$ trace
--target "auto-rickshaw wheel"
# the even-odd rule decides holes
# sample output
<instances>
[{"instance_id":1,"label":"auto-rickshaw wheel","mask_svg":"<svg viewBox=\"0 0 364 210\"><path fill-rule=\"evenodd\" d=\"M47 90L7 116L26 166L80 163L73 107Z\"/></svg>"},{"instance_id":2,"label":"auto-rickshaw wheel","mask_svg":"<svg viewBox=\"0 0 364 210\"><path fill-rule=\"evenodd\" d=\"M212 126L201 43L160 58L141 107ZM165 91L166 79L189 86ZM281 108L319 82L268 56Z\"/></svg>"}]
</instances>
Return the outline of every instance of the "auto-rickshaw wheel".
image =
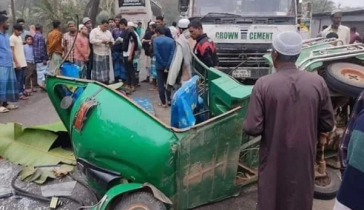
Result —
<instances>
[{"instance_id":1,"label":"auto-rickshaw wheel","mask_svg":"<svg viewBox=\"0 0 364 210\"><path fill-rule=\"evenodd\" d=\"M117 210L166 210L166 206L160 201L155 198L151 193L145 192L137 192L129 195L128 195L119 202L114 209Z\"/></svg>"},{"instance_id":2,"label":"auto-rickshaw wheel","mask_svg":"<svg viewBox=\"0 0 364 210\"><path fill-rule=\"evenodd\" d=\"M329 168L326 168L326 176L318 178L315 179L315 181L314 198L322 200L330 200L336 197L336 195L340 187L341 181L340 175L333 169Z\"/></svg>"},{"instance_id":3,"label":"auto-rickshaw wheel","mask_svg":"<svg viewBox=\"0 0 364 210\"><path fill-rule=\"evenodd\" d=\"M342 62L334 63L328 66L325 74L324 75L325 80L330 88L335 91L339 93L343 94L347 96L356 97L364 90L364 67L360 65L350 63Z\"/></svg>"}]
</instances>

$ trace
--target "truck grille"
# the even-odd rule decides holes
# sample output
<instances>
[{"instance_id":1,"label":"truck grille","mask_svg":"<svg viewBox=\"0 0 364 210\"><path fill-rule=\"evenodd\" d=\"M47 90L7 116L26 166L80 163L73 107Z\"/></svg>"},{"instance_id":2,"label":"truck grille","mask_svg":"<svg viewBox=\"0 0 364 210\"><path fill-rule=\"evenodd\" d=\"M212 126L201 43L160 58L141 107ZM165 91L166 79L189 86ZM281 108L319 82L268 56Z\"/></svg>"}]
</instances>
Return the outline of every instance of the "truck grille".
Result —
<instances>
[{"instance_id":1,"label":"truck grille","mask_svg":"<svg viewBox=\"0 0 364 210\"><path fill-rule=\"evenodd\" d=\"M234 69L240 65L238 69L240 68L245 69L251 70L252 74L252 78L256 79L269 73L269 66L266 61L263 57L267 52L270 47L270 44L235 44L217 43L217 54L219 59L219 63L220 69L227 73ZM241 64L244 60L245 64Z\"/></svg>"}]
</instances>

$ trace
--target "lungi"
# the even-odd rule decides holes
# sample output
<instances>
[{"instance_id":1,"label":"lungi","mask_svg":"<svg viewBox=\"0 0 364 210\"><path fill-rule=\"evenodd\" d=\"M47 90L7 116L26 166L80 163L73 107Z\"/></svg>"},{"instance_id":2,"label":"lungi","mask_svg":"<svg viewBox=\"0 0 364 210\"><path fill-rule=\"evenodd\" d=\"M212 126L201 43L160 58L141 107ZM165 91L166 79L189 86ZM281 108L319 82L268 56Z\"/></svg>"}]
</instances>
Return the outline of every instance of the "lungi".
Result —
<instances>
[{"instance_id":1,"label":"lungi","mask_svg":"<svg viewBox=\"0 0 364 210\"><path fill-rule=\"evenodd\" d=\"M0 101L3 102L17 102L19 99L19 90L17 81L15 73L13 67L6 67L0 66Z\"/></svg>"},{"instance_id":2,"label":"lungi","mask_svg":"<svg viewBox=\"0 0 364 210\"><path fill-rule=\"evenodd\" d=\"M59 75L60 73L60 68L62 60L62 55L55 53L53 53L51 57L51 59L49 63L49 65L48 72L53 75Z\"/></svg>"},{"instance_id":3,"label":"lungi","mask_svg":"<svg viewBox=\"0 0 364 210\"><path fill-rule=\"evenodd\" d=\"M110 63L110 57L106 55L107 56L103 56L95 54L94 54L93 59L93 68L91 72L91 79L94 80L107 84L109 83Z\"/></svg>"}]
</instances>

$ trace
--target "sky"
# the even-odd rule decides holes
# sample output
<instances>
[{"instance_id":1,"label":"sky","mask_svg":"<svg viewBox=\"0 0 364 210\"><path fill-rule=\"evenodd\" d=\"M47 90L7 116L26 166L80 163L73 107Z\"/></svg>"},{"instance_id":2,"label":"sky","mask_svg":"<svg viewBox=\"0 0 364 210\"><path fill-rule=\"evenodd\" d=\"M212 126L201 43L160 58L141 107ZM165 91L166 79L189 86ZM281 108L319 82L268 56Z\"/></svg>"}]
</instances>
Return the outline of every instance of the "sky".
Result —
<instances>
[{"instance_id":1,"label":"sky","mask_svg":"<svg viewBox=\"0 0 364 210\"><path fill-rule=\"evenodd\" d=\"M342 5L342 7L350 6L351 7L364 7L364 0L331 0L334 1L337 5L340 4Z\"/></svg>"}]
</instances>

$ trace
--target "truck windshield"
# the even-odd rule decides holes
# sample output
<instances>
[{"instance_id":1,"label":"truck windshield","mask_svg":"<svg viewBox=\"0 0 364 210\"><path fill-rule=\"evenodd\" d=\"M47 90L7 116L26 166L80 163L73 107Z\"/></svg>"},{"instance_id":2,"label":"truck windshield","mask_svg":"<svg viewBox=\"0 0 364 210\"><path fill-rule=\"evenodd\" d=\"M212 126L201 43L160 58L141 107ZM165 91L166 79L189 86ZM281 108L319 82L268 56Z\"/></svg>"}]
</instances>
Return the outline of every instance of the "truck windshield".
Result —
<instances>
[{"instance_id":1,"label":"truck windshield","mask_svg":"<svg viewBox=\"0 0 364 210\"><path fill-rule=\"evenodd\" d=\"M246 15L253 16L290 16L295 14L295 0L194 0L192 11L192 16L203 16L209 13L231 13L245 16Z\"/></svg>"},{"instance_id":2,"label":"truck windshield","mask_svg":"<svg viewBox=\"0 0 364 210\"><path fill-rule=\"evenodd\" d=\"M119 0L119 7L130 7L141 6L145 6L145 0Z\"/></svg>"}]
</instances>

